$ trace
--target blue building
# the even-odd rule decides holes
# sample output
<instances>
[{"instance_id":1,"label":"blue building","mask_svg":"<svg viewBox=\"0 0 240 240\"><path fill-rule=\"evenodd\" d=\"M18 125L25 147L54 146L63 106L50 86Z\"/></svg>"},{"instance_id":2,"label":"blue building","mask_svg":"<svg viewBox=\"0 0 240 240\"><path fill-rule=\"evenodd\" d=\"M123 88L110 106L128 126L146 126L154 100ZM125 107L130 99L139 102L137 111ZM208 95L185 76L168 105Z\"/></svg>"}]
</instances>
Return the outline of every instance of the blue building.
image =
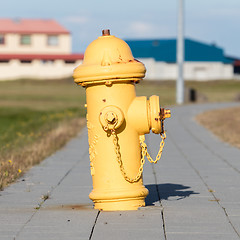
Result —
<instances>
[{"instance_id":1,"label":"blue building","mask_svg":"<svg viewBox=\"0 0 240 240\"><path fill-rule=\"evenodd\" d=\"M185 41L185 53L184 74L185 80L212 80L229 79L233 78L233 64L234 60L225 56L223 49L213 44L208 44L186 38ZM146 78L152 80L169 80L167 79L175 80L177 76L176 54L176 50L177 43L176 39L157 39L153 40L126 40L132 51L134 57L138 59L144 63L147 69L147 73Z\"/></svg>"}]
</instances>

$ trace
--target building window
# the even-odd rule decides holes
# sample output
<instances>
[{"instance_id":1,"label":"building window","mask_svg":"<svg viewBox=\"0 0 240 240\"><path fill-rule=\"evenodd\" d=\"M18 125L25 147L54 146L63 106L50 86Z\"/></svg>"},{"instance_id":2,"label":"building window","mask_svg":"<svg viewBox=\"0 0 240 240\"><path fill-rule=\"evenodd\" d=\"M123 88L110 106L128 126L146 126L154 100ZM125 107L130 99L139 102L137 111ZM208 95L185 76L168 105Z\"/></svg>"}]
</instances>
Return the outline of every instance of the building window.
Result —
<instances>
[{"instance_id":1,"label":"building window","mask_svg":"<svg viewBox=\"0 0 240 240\"><path fill-rule=\"evenodd\" d=\"M0 34L0 45L6 44L5 43L5 39L4 35Z\"/></svg>"},{"instance_id":2,"label":"building window","mask_svg":"<svg viewBox=\"0 0 240 240\"><path fill-rule=\"evenodd\" d=\"M20 42L21 45L30 45L31 43L31 36L29 35L21 35Z\"/></svg>"},{"instance_id":3,"label":"building window","mask_svg":"<svg viewBox=\"0 0 240 240\"><path fill-rule=\"evenodd\" d=\"M54 60L41 60L41 63L45 65L48 64L53 64L54 62Z\"/></svg>"},{"instance_id":4,"label":"building window","mask_svg":"<svg viewBox=\"0 0 240 240\"><path fill-rule=\"evenodd\" d=\"M9 60L5 59L1 59L0 61L0 65L2 63L9 63Z\"/></svg>"},{"instance_id":5,"label":"building window","mask_svg":"<svg viewBox=\"0 0 240 240\"><path fill-rule=\"evenodd\" d=\"M49 35L47 39L47 45L50 46L57 46L58 44L58 36L56 35Z\"/></svg>"},{"instance_id":6,"label":"building window","mask_svg":"<svg viewBox=\"0 0 240 240\"><path fill-rule=\"evenodd\" d=\"M75 64L77 62L74 60L65 60L65 62L64 60L65 64Z\"/></svg>"},{"instance_id":7,"label":"building window","mask_svg":"<svg viewBox=\"0 0 240 240\"><path fill-rule=\"evenodd\" d=\"M28 64L32 63L32 60L20 60L20 62L24 64Z\"/></svg>"},{"instance_id":8,"label":"building window","mask_svg":"<svg viewBox=\"0 0 240 240\"><path fill-rule=\"evenodd\" d=\"M236 65L235 67L234 65L234 73L236 74L240 74L240 66Z\"/></svg>"}]
</instances>

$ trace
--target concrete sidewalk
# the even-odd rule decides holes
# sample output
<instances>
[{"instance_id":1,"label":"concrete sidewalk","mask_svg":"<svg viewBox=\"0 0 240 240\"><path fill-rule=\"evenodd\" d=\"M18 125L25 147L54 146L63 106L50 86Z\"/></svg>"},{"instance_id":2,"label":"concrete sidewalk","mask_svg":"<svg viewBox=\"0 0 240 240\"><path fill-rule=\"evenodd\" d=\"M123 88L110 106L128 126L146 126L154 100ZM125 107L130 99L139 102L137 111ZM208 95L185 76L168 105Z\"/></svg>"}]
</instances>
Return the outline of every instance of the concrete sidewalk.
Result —
<instances>
[{"instance_id":1,"label":"concrete sidewalk","mask_svg":"<svg viewBox=\"0 0 240 240\"><path fill-rule=\"evenodd\" d=\"M71 141L62 150L57 152L37 166L32 168L23 178L0 193L0 240L40 240L45 239L50 240L115 239L174 240L207 240L211 239L234 240L240 239L240 150L222 142L194 121L194 116L202 111L233 106L238 104L223 104L190 105L181 107L172 108L172 118L166 121L167 138L162 158L158 164L154 165L147 162L144 167L144 184L149 189L150 193L146 200L147 206L137 211L121 212L101 212L94 210L88 196L92 188L89 166L87 134L86 129L76 138ZM151 154L156 155L159 147L160 137L152 134L148 136L147 143Z\"/></svg>"}]
</instances>

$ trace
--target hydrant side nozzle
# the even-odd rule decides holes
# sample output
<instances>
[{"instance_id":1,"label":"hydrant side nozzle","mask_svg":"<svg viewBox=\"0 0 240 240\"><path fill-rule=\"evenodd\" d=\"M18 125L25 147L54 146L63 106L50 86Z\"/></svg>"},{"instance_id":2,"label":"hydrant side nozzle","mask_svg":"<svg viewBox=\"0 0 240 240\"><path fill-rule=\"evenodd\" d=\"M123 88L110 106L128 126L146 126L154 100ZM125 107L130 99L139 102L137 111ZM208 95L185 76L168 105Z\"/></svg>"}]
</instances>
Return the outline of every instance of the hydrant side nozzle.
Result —
<instances>
[{"instance_id":1,"label":"hydrant side nozzle","mask_svg":"<svg viewBox=\"0 0 240 240\"><path fill-rule=\"evenodd\" d=\"M148 109L148 101L146 97L144 96L140 96L142 97L136 97L132 102L128 109L127 115L127 119L130 124L138 133L140 135L146 134L150 132L150 125L148 115L149 110Z\"/></svg>"},{"instance_id":2,"label":"hydrant side nozzle","mask_svg":"<svg viewBox=\"0 0 240 240\"><path fill-rule=\"evenodd\" d=\"M149 113L150 127L153 133L158 134L160 134L162 131L161 115L160 107L159 102L159 96L154 95L150 97L148 101L149 101Z\"/></svg>"},{"instance_id":3,"label":"hydrant side nozzle","mask_svg":"<svg viewBox=\"0 0 240 240\"><path fill-rule=\"evenodd\" d=\"M105 131L116 129L120 127L123 124L124 120L124 115L121 109L115 106L110 106L112 105L105 107L100 111L99 118L100 123Z\"/></svg>"}]
</instances>

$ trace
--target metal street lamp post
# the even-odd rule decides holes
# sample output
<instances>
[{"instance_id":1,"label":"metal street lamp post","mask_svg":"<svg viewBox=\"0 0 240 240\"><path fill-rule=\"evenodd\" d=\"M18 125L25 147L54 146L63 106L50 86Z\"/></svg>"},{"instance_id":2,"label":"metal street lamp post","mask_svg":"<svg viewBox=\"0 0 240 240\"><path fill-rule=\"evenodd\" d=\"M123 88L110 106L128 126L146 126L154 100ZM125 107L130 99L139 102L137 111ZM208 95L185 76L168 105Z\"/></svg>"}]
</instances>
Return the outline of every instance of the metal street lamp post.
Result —
<instances>
[{"instance_id":1,"label":"metal street lamp post","mask_svg":"<svg viewBox=\"0 0 240 240\"><path fill-rule=\"evenodd\" d=\"M178 13L178 29L177 48L177 59L178 71L178 75L176 87L176 100L177 104L183 104L184 102L184 73L183 69L184 61L184 15L183 17L184 9L184 0L179 0Z\"/></svg>"}]
</instances>

